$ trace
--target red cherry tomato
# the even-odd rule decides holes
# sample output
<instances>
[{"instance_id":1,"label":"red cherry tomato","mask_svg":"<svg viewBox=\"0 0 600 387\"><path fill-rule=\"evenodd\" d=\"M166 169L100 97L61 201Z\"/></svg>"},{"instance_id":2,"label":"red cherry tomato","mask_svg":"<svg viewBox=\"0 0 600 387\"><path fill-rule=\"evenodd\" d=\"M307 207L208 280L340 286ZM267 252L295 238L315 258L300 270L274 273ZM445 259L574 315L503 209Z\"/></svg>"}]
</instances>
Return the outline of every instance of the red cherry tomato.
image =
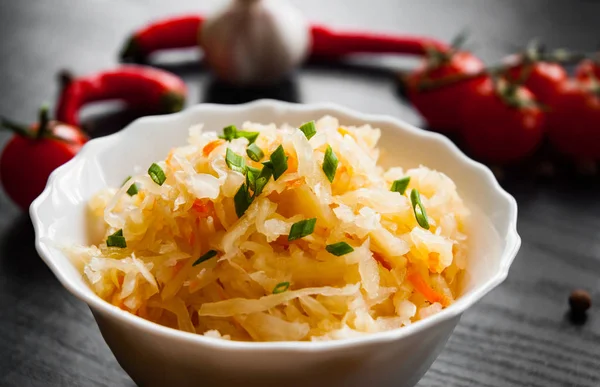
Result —
<instances>
[{"instance_id":1,"label":"red cherry tomato","mask_svg":"<svg viewBox=\"0 0 600 387\"><path fill-rule=\"evenodd\" d=\"M584 81L589 80L593 75L596 79L600 79L600 65L599 63L589 59L587 59L580 62L575 71L575 75L578 80Z\"/></svg>"},{"instance_id":2,"label":"red cherry tomato","mask_svg":"<svg viewBox=\"0 0 600 387\"><path fill-rule=\"evenodd\" d=\"M530 63L522 62L520 54L507 58L507 63L514 63L514 66L510 67L507 76L510 81L517 82L522 80L522 85L526 87L535 95L537 100L546 104L550 102L557 92L559 85L565 81L568 77L566 70L560 64L549 62L539 61Z\"/></svg>"},{"instance_id":3,"label":"red cherry tomato","mask_svg":"<svg viewBox=\"0 0 600 387\"><path fill-rule=\"evenodd\" d=\"M469 52L462 51L450 55L448 59L435 68L430 69L430 60L426 60L421 67L407 77L406 81L407 97L427 122L428 126L437 131L449 133L458 131L460 123L457 111L464 101L482 81L482 76L451 83L423 91L423 84L439 81L441 85L444 80L476 74L484 70L484 63Z\"/></svg>"},{"instance_id":4,"label":"red cherry tomato","mask_svg":"<svg viewBox=\"0 0 600 387\"><path fill-rule=\"evenodd\" d=\"M550 141L557 150L578 160L600 160L600 90L589 81L568 80L561 85L559 92L553 101L548 116L547 128Z\"/></svg>"},{"instance_id":5,"label":"red cherry tomato","mask_svg":"<svg viewBox=\"0 0 600 387\"><path fill-rule=\"evenodd\" d=\"M41 138L36 137L40 124L33 125L29 130L15 134L5 147L0 159L0 180L8 196L25 211L34 199L42 192L46 184L48 177L53 170L70 160L81 148L87 140L87 136L78 128L55 121L51 121L46 124Z\"/></svg>"},{"instance_id":6,"label":"red cherry tomato","mask_svg":"<svg viewBox=\"0 0 600 387\"><path fill-rule=\"evenodd\" d=\"M527 88L517 87L511 95L506 82L501 81L496 85L489 77L476 88L476 89L474 94L464 100L461 110L463 136L466 146L473 156L483 161L495 163L511 163L521 159L534 151L543 138L543 131L544 115L540 108L534 104L535 100L533 95Z\"/></svg>"}]
</instances>

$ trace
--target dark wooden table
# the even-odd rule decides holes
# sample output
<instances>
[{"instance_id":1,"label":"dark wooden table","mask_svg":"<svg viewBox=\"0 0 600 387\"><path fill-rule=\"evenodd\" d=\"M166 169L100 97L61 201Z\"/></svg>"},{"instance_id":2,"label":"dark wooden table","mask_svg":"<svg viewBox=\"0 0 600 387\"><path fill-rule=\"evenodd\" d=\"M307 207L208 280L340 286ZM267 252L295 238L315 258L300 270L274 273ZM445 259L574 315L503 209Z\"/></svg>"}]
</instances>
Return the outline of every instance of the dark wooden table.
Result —
<instances>
[{"instance_id":1,"label":"dark wooden table","mask_svg":"<svg viewBox=\"0 0 600 387\"><path fill-rule=\"evenodd\" d=\"M593 307L585 324L573 325L567 317L567 298L573 287L587 288L600 305L600 185L597 178L545 180L509 177L502 182L519 202L519 230L524 243L506 282L466 313L444 351L418 386L600 386L600 313ZM130 386L134 384L121 369L101 337L87 306L65 291L37 255L33 246L33 232L29 219L0 192L0 386ZM216 5L214 1L121 0L117 1L71 0L0 0L0 96L0 112L17 120L31 121L40 103L55 101L57 70L66 66L82 74L115 66L117 49L130 30L153 18L190 11L206 11ZM580 50L593 50L600 41L600 3L589 1L555 1L405 0L328 0L297 0L297 4L313 20L341 26L429 35L447 39L467 26L472 36L472 48L487 61L495 61L535 36L553 47L566 46ZM192 104L205 101L233 103L263 96L301 102L331 101L366 112L388 114L420 125L419 117L396 96L392 69L409 66L409 62L388 58L375 61L362 58L342 66L309 65L278 89L235 94L193 63L165 66L181 75L189 85ZM104 108L86 111L86 125L96 136L119 129L135 116L130 113L120 113ZM169 63L190 58L162 58ZM1 133L0 142L4 143L9 135Z\"/></svg>"}]
</instances>

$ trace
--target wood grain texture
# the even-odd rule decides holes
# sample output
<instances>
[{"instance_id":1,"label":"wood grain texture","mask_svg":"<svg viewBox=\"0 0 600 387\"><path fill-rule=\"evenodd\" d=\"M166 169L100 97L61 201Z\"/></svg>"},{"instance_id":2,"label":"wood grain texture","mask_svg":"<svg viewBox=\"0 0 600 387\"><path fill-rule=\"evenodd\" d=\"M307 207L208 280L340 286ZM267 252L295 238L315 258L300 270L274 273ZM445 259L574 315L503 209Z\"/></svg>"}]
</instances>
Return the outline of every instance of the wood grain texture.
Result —
<instances>
[{"instance_id":1,"label":"wood grain texture","mask_svg":"<svg viewBox=\"0 0 600 387\"><path fill-rule=\"evenodd\" d=\"M573 325L566 316L568 295L574 287L589 289L597 305L600 301L600 186L598 179L546 181L520 178L502 181L519 203L519 228L524 244L506 282L465 314L444 351L420 383L419 387L474 386L490 387L505 386L600 386L600 315L595 305L584 325ZM29 220L0 192L0 386L134 386L107 348L86 305L66 292L38 257L33 247L33 234ZM150 19L167 14L209 10L222 1L98 0L0 0L0 75L0 113L25 121L32 119L40 102L54 101L56 71L64 66L83 74L115 65L116 50L130 31ZM296 4L313 20L341 26L429 35L447 39L467 26L473 35L474 48L486 61L496 61L513 48L537 36L552 47L564 46L591 51L598 43L600 3L589 1L530 1L428 0L331 1L297 0ZM391 69L410 65L410 61L387 58L377 60L357 59L348 64L332 66L312 63L277 88L239 93L224 86L194 64L164 66L184 77L191 91L190 104L205 101L233 103L264 97L303 102L331 101L366 112L388 114L420 125L419 117L396 96ZM118 129L135 117L135 113L118 113L97 109L85 113L87 126L98 136ZM0 146L9 136L0 133Z\"/></svg>"}]
</instances>

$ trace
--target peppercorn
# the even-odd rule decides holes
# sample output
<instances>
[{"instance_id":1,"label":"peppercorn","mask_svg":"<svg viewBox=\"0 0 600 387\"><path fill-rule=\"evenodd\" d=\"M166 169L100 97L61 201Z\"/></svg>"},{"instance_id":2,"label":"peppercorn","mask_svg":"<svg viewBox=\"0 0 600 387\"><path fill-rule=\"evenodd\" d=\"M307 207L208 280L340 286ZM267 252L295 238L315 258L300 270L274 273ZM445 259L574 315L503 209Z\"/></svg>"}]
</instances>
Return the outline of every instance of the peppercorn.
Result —
<instances>
[{"instance_id":1,"label":"peppercorn","mask_svg":"<svg viewBox=\"0 0 600 387\"><path fill-rule=\"evenodd\" d=\"M591 297L589 293L584 290L578 289L579 290L574 290L571 294L569 298L569 304L571 309L571 313L575 315L583 315L591 306Z\"/></svg>"}]
</instances>

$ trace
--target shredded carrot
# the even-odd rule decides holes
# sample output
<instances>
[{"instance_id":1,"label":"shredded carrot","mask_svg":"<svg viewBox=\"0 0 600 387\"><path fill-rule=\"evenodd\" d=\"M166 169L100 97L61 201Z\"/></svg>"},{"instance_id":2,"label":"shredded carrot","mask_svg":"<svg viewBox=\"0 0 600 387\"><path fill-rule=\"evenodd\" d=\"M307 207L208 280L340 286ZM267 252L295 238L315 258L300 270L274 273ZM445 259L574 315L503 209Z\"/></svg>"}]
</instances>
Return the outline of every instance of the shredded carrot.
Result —
<instances>
[{"instance_id":1,"label":"shredded carrot","mask_svg":"<svg viewBox=\"0 0 600 387\"><path fill-rule=\"evenodd\" d=\"M120 298L119 293L114 293L112 299L112 303L113 305L118 307L123 310L127 310L122 299Z\"/></svg>"},{"instance_id":2,"label":"shredded carrot","mask_svg":"<svg viewBox=\"0 0 600 387\"><path fill-rule=\"evenodd\" d=\"M176 263L176 264L173 268L173 277L185 266L185 262L181 261L180 261Z\"/></svg>"},{"instance_id":3,"label":"shredded carrot","mask_svg":"<svg viewBox=\"0 0 600 387\"><path fill-rule=\"evenodd\" d=\"M302 186L302 185L304 182L303 178L300 178L292 180L286 182L286 187L289 188L296 188Z\"/></svg>"},{"instance_id":4,"label":"shredded carrot","mask_svg":"<svg viewBox=\"0 0 600 387\"><path fill-rule=\"evenodd\" d=\"M292 157L291 157L290 153L286 152L285 153L288 158L288 167L287 172L294 173L292 172L297 172L298 166L298 162L296 158Z\"/></svg>"},{"instance_id":5,"label":"shredded carrot","mask_svg":"<svg viewBox=\"0 0 600 387\"><path fill-rule=\"evenodd\" d=\"M165 161L165 163L168 165L166 166L172 167L171 163L174 153L174 149L170 150L172 151L169 151L168 155Z\"/></svg>"},{"instance_id":6,"label":"shredded carrot","mask_svg":"<svg viewBox=\"0 0 600 387\"><path fill-rule=\"evenodd\" d=\"M204 147L202 151L204 156L207 157L209 156L212 151L225 142L225 141L221 139L217 139L210 142L206 145Z\"/></svg>"},{"instance_id":7,"label":"shredded carrot","mask_svg":"<svg viewBox=\"0 0 600 387\"><path fill-rule=\"evenodd\" d=\"M410 272L407 277L407 278L412 284L418 292L422 294L429 302L433 303L437 302L441 304L446 308L450 303L446 296L435 291L430 286L420 274L416 272Z\"/></svg>"},{"instance_id":8,"label":"shredded carrot","mask_svg":"<svg viewBox=\"0 0 600 387\"><path fill-rule=\"evenodd\" d=\"M207 217L211 215L214 211L214 207L212 203L212 202L209 201L204 199L196 199L192 205L192 209L196 211L198 213L199 217Z\"/></svg>"},{"instance_id":9,"label":"shredded carrot","mask_svg":"<svg viewBox=\"0 0 600 387\"><path fill-rule=\"evenodd\" d=\"M143 304L138 310L136 313L139 317L145 318L149 318L148 317L147 309L145 304Z\"/></svg>"},{"instance_id":10,"label":"shredded carrot","mask_svg":"<svg viewBox=\"0 0 600 387\"><path fill-rule=\"evenodd\" d=\"M273 243L282 247L286 250L289 248L290 243L287 235L280 235Z\"/></svg>"},{"instance_id":11,"label":"shredded carrot","mask_svg":"<svg viewBox=\"0 0 600 387\"><path fill-rule=\"evenodd\" d=\"M435 268L439 267L440 263L440 258L439 253L432 252L428 254L428 262L429 268ZM433 270L435 269L430 269Z\"/></svg>"},{"instance_id":12,"label":"shredded carrot","mask_svg":"<svg viewBox=\"0 0 600 387\"><path fill-rule=\"evenodd\" d=\"M382 266L388 270L391 270L392 268L390 264L386 261L384 257L377 253L373 253L373 258L382 265Z\"/></svg>"}]
</instances>

